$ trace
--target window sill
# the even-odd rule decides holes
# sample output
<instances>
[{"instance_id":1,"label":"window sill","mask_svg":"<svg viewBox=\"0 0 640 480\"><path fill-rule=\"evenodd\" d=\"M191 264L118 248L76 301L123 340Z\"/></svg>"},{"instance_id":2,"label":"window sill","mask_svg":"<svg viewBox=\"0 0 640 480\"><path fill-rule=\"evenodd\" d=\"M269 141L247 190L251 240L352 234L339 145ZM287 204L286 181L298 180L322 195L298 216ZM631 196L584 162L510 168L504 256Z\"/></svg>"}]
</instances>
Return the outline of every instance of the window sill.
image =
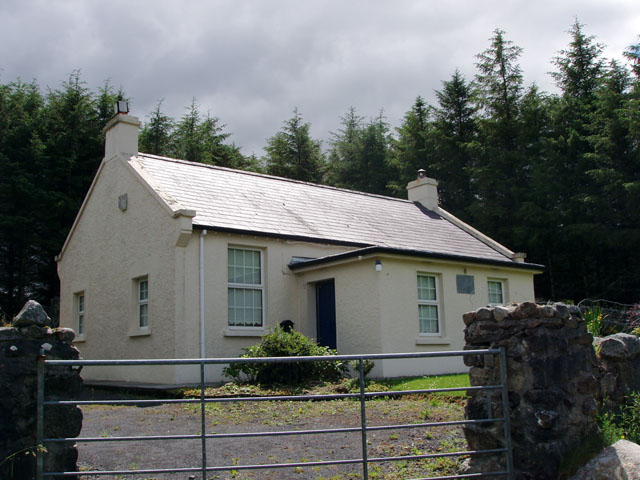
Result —
<instances>
[{"instance_id":1,"label":"window sill","mask_svg":"<svg viewBox=\"0 0 640 480\"><path fill-rule=\"evenodd\" d=\"M151 330L148 328L144 329L136 330L135 331L129 332L128 336L131 337L149 336L151 334Z\"/></svg>"},{"instance_id":2,"label":"window sill","mask_svg":"<svg viewBox=\"0 0 640 480\"><path fill-rule=\"evenodd\" d=\"M224 337L261 337L268 332L263 328L257 329L233 329L227 328L224 332Z\"/></svg>"},{"instance_id":3,"label":"window sill","mask_svg":"<svg viewBox=\"0 0 640 480\"><path fill-rule=\"evenodd\" d=\"M445 337L441 337L433 336L434 337L426 336L418 336L415 341L416 345L451 345L451 340Z\"/></svg>"},{"instance_id":4,"label":"window sill","mask_svg":"<svg viewBox=\"0 0 640 480\"><path fill-rule=\"evenodd\" d=\"M76 335L73 341L73 343L81 343L86 341L86 334L82 334L80 335Z\"/></svg>"}]
</instances>

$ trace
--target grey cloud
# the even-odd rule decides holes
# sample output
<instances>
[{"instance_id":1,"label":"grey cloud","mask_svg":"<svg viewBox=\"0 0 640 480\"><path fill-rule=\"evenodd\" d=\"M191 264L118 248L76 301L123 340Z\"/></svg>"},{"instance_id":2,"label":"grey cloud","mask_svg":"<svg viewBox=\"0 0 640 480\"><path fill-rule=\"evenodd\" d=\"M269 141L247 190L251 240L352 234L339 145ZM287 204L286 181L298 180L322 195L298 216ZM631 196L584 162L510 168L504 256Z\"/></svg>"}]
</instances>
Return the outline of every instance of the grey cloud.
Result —
<instances>
[{"instance_id":1,"label":"grey cloud","mask_svg":"<svg viewBox=\"0 0 640 480\"><path fill-rule=\"evenodd\" d=\"M521 61L526 83L536 82L545 91L555 88L547 73L553 68L549 60L570 41L566 32L576 16L586 25L586 31L609 45L606 55L620 57L621 51L637 37L640 13L635 1L566 1L514 2L457 0L449 2L397 1L246 1L117 1L77 0L51 3L43 0L4 0L0 5L0 81L36 78L41 86L57 87L73 69L81 69L82 77L91 89L101 85L108 77L114 86L122 86L133 99L134 112L144 118L163 97L165 112L178 119L195 96L203 110L219 117L243 152L261 154L266 138L274 134L296 106L312 125L312 135L327 140L339 126L339 118L352 105L365 117L375 116L383 108L390 124L397 126L417 95L434 102L434 93L457 67L471 80L475 72L475 55L485 49L494 28L506 29L508 38L525 49Z\"/></svg>"}]
</instances>

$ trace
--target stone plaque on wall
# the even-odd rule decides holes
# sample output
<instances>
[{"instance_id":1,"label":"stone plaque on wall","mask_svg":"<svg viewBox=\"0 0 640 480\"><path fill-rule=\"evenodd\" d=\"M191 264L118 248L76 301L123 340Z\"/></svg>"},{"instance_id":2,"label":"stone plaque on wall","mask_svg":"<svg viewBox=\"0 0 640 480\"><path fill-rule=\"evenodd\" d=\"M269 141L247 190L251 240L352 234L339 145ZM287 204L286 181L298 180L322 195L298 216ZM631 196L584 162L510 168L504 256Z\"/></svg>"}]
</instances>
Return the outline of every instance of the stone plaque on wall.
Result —
<instances>
[{"instance_id":1,"label":"stone plaque on wall","mask_svg":"<svg viewBox=\"0 0 640 480\"><path fill-rule=\"evenodd\" d=\"M457 293L462 294L475 294L474 277L471 275L457 275L456 277Z\"/></svg>"}]
</instances>

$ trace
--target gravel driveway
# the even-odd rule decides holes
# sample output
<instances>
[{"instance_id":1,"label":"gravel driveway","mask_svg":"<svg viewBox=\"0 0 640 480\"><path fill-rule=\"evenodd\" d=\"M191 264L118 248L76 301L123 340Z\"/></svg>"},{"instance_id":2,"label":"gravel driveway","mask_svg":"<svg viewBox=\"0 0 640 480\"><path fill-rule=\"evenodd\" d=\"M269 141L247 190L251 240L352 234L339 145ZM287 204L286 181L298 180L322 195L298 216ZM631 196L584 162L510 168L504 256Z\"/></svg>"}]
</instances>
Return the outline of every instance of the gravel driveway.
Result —
<instances>
[{"instance_id":1,"label":"gravel driveway","mask_svg":"<svg viewBox=\"0 0 640 480\"><path fill-rule=\"evenodd\" d=\"M291 430L360 427L360 403L352 400L333 401L212 403L206 407L206 433L268 432ZM318 461L360 458L362 451L360 432L268 437L222 438L207 440L207 466L231 466ZM199 434L201 429L199 404L163 404L152 406L83 406L84 421L81 436L106 438L117 436ZM113 470L200 467L202 442L196 440L170 440L78 443L80 470ZM464 450L465 446L460 429L455 427L439 427L430 429L420 428L368 432L368 457L381 457ZM461 402L444 401L440 399L404 399L367 401L367 425L388 425L463 419L463 407ZM207 473L207 479L295 479L334 480L362 478L362 464L333 466L307 466L272 469L212 471ZM439 459L369 464L369 479L399 479L450 474L458 469L455 459ZM81 476L82 480L107 478L128 479L201 479L197 472L169 474L132 474L113 476Z\"/></svg>"}]
</instances>

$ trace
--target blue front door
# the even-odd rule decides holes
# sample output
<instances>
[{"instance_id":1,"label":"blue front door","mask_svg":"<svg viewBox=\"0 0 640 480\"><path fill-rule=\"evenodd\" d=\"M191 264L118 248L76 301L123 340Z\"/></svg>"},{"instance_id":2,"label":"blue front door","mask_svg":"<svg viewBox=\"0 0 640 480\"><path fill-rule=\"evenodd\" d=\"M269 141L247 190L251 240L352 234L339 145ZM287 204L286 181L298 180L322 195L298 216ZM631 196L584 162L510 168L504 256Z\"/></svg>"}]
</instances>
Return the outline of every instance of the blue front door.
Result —
<instances>
[{"instance_id":1,"label":"blue front door","mask_svg":"<svg viewBox=\"0 0 640 480\"><path fill-rule=\"evenodd\" d=\"M326 346L333 349L337 349L336 338L336 324L335 301L335 288L334 279L316 283L316 300L317 334L317 341L319 345Z\"/></svg>"}]
</instances>

